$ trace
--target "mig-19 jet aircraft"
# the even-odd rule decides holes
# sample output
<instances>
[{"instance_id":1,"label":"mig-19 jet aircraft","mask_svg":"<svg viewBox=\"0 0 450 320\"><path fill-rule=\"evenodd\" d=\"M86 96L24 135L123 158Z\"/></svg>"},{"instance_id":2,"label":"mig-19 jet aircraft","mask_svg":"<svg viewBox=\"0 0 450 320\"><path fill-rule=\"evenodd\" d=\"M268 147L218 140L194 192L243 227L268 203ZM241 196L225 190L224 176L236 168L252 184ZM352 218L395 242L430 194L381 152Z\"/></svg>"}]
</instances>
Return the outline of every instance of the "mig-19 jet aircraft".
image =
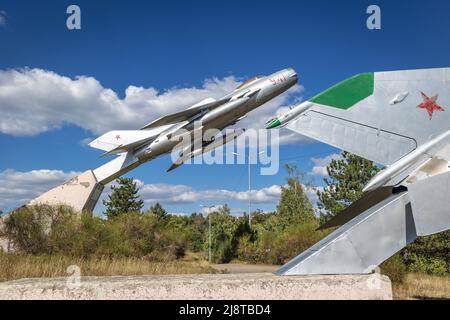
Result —
<instances>
[{"instance_id":1,"label":"mig-19 jet aircraft","mask_svg":"<svg viewBox=\"0 0 450 320\"><path fill-rule=\"evenodd\" d=\"M110 175L111 171L117 169L110 166L94 171L99 181L103 181L103 178L110 181L141 164L162 155L169 153L176 147L180 148L180 141L187 141L187 145L182 145L180 155L176 162L172 164L168 171L175 169L189 159L201 154L212 150L234 139L243 133L245 129L238 129L219 138L213 137L205 141L203 134L195 135L210 129L215 129L220 131L236 123L246 117L247 113L259 107L270 100L286 91L297 83L297 74L293 69L289 68L266 76L252 78L241 85L232 92L219 99L208 98L182 111L164 116L151 122L138 130L116 130L108 132L91 142L90 146L107 152L103 155L120 155L127 160L119 163L120 167L116 174ZM195 139L183 139L187 135ZM195 141L196 137L200 137L201 142Z\"/></svg>"}]
</instances>

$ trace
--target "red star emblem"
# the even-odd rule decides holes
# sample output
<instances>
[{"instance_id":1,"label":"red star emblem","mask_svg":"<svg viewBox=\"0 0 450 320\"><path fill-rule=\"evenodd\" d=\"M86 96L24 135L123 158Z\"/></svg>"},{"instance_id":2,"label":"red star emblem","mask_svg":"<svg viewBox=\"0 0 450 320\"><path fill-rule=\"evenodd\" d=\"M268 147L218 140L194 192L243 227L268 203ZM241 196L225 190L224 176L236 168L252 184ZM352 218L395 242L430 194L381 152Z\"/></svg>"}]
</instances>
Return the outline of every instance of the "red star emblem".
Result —
<instances>
[{"instance_id":1,"label":"red star emblem","mask_svg":"<svg viewBox=\"0 0 450 320\"><path fill-rule=\"evenodd\" d=\"M445 111L442 107L437 104L438 95L437 94L431 98L426 95L425 93L421 92L422 97L424 101L419 105L416 107L419 108L426 109L428 113L430 121L431 119L432 121L433 112L437 110L438 111Z\"/></svg>"},{"instance_id":2,"label":"red star emblem","mask_svg":"<svg viewBox=\"0 0 450 320\"><path fill-rule=\"evenodd\" d=\"M116 140L118 140L120 139L120 135L116 135L115 139L116 137Z\"/></svg>"}]
</instances>

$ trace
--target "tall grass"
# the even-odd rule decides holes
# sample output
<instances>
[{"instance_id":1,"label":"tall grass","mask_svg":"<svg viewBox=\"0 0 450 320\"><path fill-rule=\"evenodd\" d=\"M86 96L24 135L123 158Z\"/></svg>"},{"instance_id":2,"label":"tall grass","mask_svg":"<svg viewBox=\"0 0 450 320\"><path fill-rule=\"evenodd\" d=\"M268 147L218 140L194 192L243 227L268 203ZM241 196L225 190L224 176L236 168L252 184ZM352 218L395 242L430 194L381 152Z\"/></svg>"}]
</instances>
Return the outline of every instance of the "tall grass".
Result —
<instances>
[{"instance_id":1,"label":"tall grass","mask_svg":"<svg viewBox=\"0 0 450 320\"><path fill-rule=\"evenodd\" d=\"M401 284L394 284L393 288L394 298L402 300L409 299L450 299L450 276L435 276L415 273L411 273L406 275L405 281Z\"/></svg>"},{"instance_id":2,"label":"tall grass","mask_svg":"<svg viewBox=\"0 0 450 320\"><path fill-rule=\"evenodd\" d=\"M75 265L79 267L81 272L81 276L105 276L128 275L144 275L177 274L215 273L215 271L206 261L191 259L189 261L183 260L170 260L158 262L151 261L146 258L124 257L120 258L98 257L83 258L79 257L72 257L57 255L45 255L13 254L0 252L0 281L7 281L25 278L46 277L62 277L69 276L67 269L70 265Z\"/></svg>"}]
</instances>

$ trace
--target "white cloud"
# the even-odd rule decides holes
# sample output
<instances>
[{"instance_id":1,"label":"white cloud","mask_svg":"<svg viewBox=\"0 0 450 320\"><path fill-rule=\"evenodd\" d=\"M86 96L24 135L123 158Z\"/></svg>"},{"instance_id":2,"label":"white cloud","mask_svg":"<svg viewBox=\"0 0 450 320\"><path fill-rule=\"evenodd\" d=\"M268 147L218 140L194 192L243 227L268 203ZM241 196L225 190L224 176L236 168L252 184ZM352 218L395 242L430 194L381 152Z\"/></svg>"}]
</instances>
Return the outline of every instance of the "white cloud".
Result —
<instances>
[{"instance_id":1,"label":"white cloud","mask_svg":"<svg viewBox=\"0 0 450 320\"><path fill-rule=\"evenodd\" d=\"M176 185L170 184L146 184L142 181L136 179L137 185L140 189L139 194L146 204L150 205L156 202L172 205L179 205L191 203L197 203L201 204L204 201L239 201L246 202L250 199L252 203L256 204L269 203L277 203L281 195L282 187L278 185L274 185L256 190L248 191L237 191L225 189L212 189L202 190L196 189L190 186L180 184ZM66 172L58 170L34 170L27 172L22 172L9 169L0 173L0 210L7 211L28 203L30 200L72 178L81 172ZM307 195L314 204L317 202L315 190L307 187ZM110 184L99 201L100 206L102 200L106 198L111 191Z\"/></svg>"},{"instance_id":2,"label":"white cloud","mask_svg":"<svg viewBox=\"0 0 450 320\"><path fill-rule=\"evenodd\" d=\"M322 158L312 158L311 160L314 164L314 165L311 171L311 174L327 177L328 175L326 167L330 164L332 160L338 160L343 158L340 154L332 154Z\"/></svg>"},{"instance_id":3,"label":"white cloud","mask_svg":"<svg viewBox=\"0 0 450 320\"><path fill-rule=\"evenodd\" d=\"M2 10L0 10L0 26L4 26L6 25L7 15L6 11Z\"/></svg>"},{"instance_id":4,"label":"white cloud","mask_svg":"<svg viewBox=\"0 0 450 320\"><path fill-rule=\"evenodd\" d=\"M148 204L159 202L163 204L183 204L199 202L213 200L225 201L230 200L246 202L250 199L252 203L278 203L281 195L282 186L278 185L274 185L256 190L235 191L224 189L220 189L198 190L186 185L158 184L146 184L137 179L137 184L140 189L139 193L142 199ZM324 189L320 187L311 188L313 187L304 186L307 195L311 202L316 205L318 200L316 192ZM202 212L206 213L209 209L205 207ZM241 210L241 212L246 210Z\"/></svg>"},{"instance_id":5,"label":"white cloud","mask_svg":"<svg viewBox=\"0 0 450 320\"><path fill-rule=\"evenodd\" d=\"M176 204L191 203L208 200L227 200L248 201L249 199L254 203L266 203L277 202L281 194L281 186L275 185L257 190L248 191L235 191L223 189L197 190L189 186L185 185L157 184L144 184L140 186L140 192L141 197L145 202L150 204L155 202L159 202L167 204Z\"/></svg>"},{"instance_id":6,"label":"white cloud","mask_svg":"<svg viewBox=\"0 0 450 320\"><path fill-rule=\"evenodd\" d=\"M137 185L140 189L139 194L146 204L151 204L157 202L165 204L184 204L210 200L221 200L225 201L229 200L246 201L250 198L253 203L266 203L277 202L281 193L281 187L276 185L258 190L246 191L235 191L223 189L197 190L187 185L157 184L146 184L142 181L136 179ZM6 211L25 204L34 198L56 186L76 176L80 172L65 172L58 170L34 170L27 172L21 172L9 169L0 173L0 210ZM112 189L110 184L103 194L101 199L105 199Z\"/></svg>"},{"instance_id":7,"label":"white cloud","mask_svg":"<svg viewBox=\"0 0 450 320\"><path fill-rule=\"evenodd\" d=\"M152 87L144 88L131 85L126 89L124 98L120 98L116 92L103 86L98 80L90 76L79 76L75 78L66 77L48 70L23 68L23 69L0 70L0 109L2 116L0 120L0 133L18 136L31 136L62 127L66 123L73 124L99 135L113 129L136 129L161 116L182 110L208 97L218 98L234 90L241 83L238 79L232 76L221 79L206 79L201 87L181 88L173 88L163 91L159 91ZM278 97L252 112L241 122L236 126L246 128L263 128L266 121L278 112L289 100L291 95L302 93L303 87L296 84L288 93Z\"/></svg>"},{"instance_id":8,"label":"white cloud","mask_svg":"<svg viewBox=\"0 0 450 320\"><path fill-rule=\"evenodd\" d=\"M221 205L214 205L216 206L204 207L202 208L200 212L201 213L205 215L208 215L210 213L219 211L225 206Z\"/></svg>"},{"instance_id":9,"label":"white cloud","mask_svg":"<svg viewBox=\"0 0 450 320\"><path fill-rule=\"evenodd\" d=\"M58 170L34 170L26 172L22 172L9 169L4 171L0 172L0 210L6 211L6 209L14 209L14 208L25 204L30 200L77 175L80 172L65 172Z\"/></svg>"}]
</instances>

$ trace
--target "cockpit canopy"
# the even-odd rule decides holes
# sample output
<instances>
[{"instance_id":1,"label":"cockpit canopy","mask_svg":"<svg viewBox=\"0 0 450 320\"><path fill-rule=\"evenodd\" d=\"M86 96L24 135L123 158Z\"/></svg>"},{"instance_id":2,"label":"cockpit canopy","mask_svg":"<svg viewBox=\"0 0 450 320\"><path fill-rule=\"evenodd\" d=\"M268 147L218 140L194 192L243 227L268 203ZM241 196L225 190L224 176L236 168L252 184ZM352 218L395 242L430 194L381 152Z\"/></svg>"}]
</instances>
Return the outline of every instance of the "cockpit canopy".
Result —
<instances>
[{"instance_id":1,"label":"cockpit canopy","mask_svg":"<svg viewBox=\"0 0 450 320\"><path fill-rule=\"evenodd\" d=\"M262 76L258 76L254 77L246 81L236 88L235 91L240 90L248 86L253 83L262 78Z\"/></svg>"}]
</instances>

